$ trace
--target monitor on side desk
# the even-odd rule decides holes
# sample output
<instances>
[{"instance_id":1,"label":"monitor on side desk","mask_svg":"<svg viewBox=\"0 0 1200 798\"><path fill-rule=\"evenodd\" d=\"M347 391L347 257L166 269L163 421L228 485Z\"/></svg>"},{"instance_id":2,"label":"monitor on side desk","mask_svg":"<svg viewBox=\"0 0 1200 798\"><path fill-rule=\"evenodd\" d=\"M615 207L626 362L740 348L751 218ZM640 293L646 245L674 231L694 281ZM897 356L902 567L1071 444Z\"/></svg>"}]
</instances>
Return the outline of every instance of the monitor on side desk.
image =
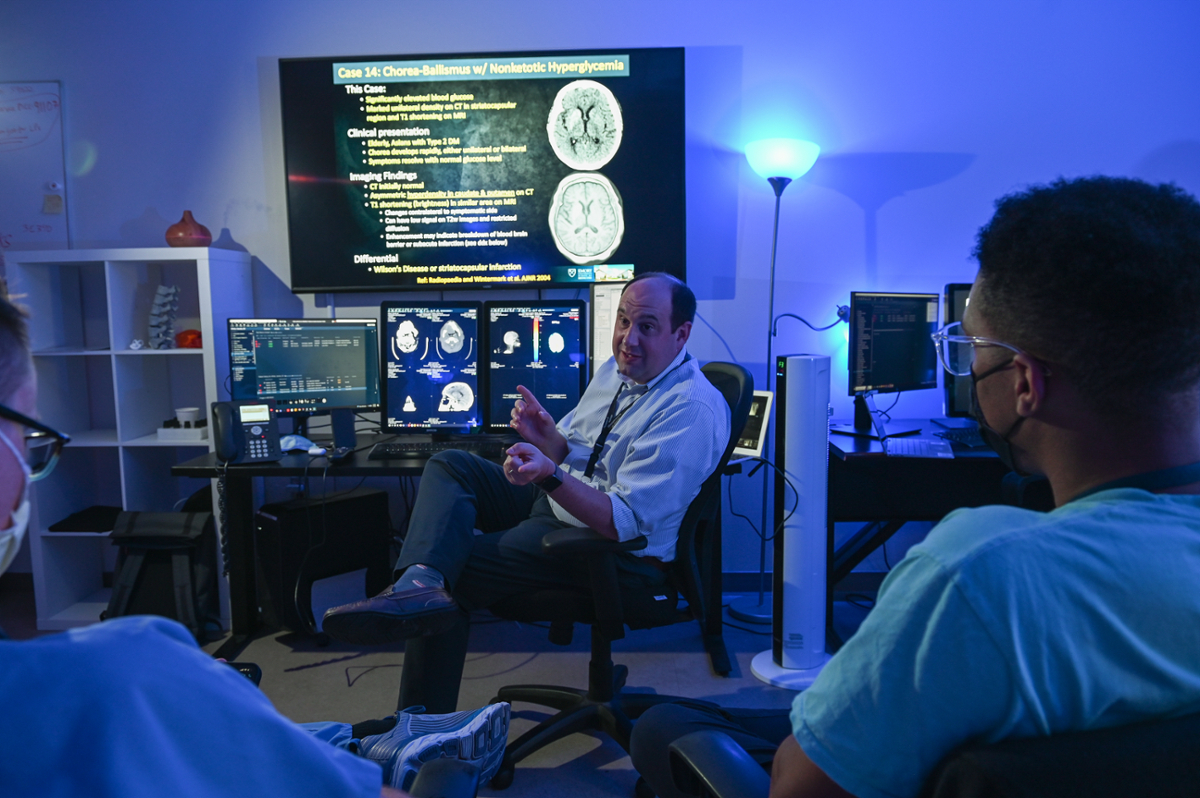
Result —
<instances>
[{"instance_id":1,"label":"monitor on side desk","mask_svg":"<svg viewBox=\"0 0 1200 798\"><path fill-rule=\"evenodd\" d=\"M274 399L277 414L291 417L298 422L298 431L303 430L308 417L320 413L333 413L335 430L349 429L349 442L337 445L353 445L354 413L379 411L380 407L378 340L377 320L373 319L228 319L231 391L232 400Z\"/></svg>"},{"instance_id":2,"label":"monitor on side desk","mask_svg":"<svg viewBox=\"0 0 1200 798\"><path fill-rule=\"evenodd\" d=\"M527 388L556 422L577 405L588 380L585 324L585 304L580 300L488 302L484 306L485 339L488 352L484 383L486 397L486 429L490 432L509 432L512 407L519 396L517 385Z\"/></svg>"},{"instance_id":3,"label":"monitor on side desk","mask_svg":"<svg viewBox=\"0 0 1200 798\"><path fill-rule=\"evenodd\" d=\"M481 303L469 301L382 302L381 309L382 328L381 421L385 432L428 432L432 433L469 432L482 426L482 406L478 373Z\"/></svg>"},{"instance_id":4,"label":"monitor on side desk","mask_svg":"<svg viewBox=\"0 0 1200 798\"><path fill-rule=\"evenodd\" d=\"M971 382L969 377L959 377L946 372L944 376L944 411L947 418L968 420L970 416L970 386ZM962 322L972 283L952 283L946 285L944 291L944 323ZM974 426L974 422L970 421L970 426Z\"/></svg>"},{"instance_id":5,"label":"monitor on side desk","mask_svg":"<svg viewBox=\"0 0 1200 798\"><path fill-rule=\"evenodd\" d=\"M881 436L905 434L916 430L903 430L883 425L873 407L872 396L876 393L888 393L937 388L937 357L931 334L937 330L939 295L931 293L852 292L850 308L849 365L849 394L855 397L854 432Z\"/></svg>"}]
</instances>

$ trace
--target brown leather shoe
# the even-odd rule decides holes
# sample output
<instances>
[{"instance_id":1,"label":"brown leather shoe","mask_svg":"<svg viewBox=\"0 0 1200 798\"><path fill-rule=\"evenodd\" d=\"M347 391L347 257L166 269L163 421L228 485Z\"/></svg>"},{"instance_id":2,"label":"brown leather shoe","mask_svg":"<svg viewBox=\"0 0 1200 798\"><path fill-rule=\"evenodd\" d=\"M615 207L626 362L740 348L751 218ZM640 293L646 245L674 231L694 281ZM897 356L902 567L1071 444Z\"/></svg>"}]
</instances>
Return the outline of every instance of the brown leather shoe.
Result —
<instances>
[{"instance_id":1,"label":"brown leather shoe","mask_svg":"<svg viewBox=\"0 0 1200 798\"><path fill-rule=\"evenodd\" d=\"M414 588L396 593L392 586L373 598L331 608L326 611L323 620L323 631L335 640L360 645L385 644L445 631L453 624L461 610L449 592L443 588Z\"/></svg>"}]
</instances>

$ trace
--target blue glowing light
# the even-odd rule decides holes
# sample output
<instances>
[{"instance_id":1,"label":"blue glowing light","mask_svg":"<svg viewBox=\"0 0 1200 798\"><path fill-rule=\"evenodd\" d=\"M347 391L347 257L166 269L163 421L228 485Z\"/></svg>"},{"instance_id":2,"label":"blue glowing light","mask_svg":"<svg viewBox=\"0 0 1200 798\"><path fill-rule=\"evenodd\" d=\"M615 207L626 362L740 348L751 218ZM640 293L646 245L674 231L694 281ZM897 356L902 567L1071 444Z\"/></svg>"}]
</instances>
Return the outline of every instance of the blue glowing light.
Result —
<instances>
[{"instance_id":1,"label":"blue glowing light","mask_svg":"<svg viewBox=\"0 0 1200 798\"><path fill-rule=\"evenodd\" d=\"M803 140L783 138L774 138L755 141L747 144L745 148L745 154L752 168L762 178L783 177L793 180L800 177L810 170L820 153L820 147L815 143Z\"/></svg>"}]
</instances>

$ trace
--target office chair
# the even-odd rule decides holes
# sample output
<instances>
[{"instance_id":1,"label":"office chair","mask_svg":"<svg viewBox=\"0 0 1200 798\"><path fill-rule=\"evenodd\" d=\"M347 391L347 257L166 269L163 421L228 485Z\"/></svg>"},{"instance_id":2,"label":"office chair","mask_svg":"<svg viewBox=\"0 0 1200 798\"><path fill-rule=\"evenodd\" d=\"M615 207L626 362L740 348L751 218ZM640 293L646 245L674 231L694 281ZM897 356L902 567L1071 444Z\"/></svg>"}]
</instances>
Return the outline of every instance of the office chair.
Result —
<instances>
[{"instance_id":1,"label":"office chair","mask_svg":"<svg viewBox=\"0 0 1200 798\"><path fill-rule=\"evenodd\" d=\"M714 361L701 368L704 374L721 393L731 408L730 438L714 472L707 478L684 515L667 588L620 589L617 579L616 553L644 549L648 541L643 537L624 542L613 541L590 529L561 529L543 537L543 551L558 556L587 558L591 589L572 590L543 590L506 599L490 608L499 617L525 622L551 622L549 640L562 646L571 642L574 622L591 626L591 657L587 690L547 685L518 685L501 688L493 701L527 702L555 708L560 711L508 745L503 763L490 785L497 790L511 785L516 762L563 736L590 729L602 730L628 751L632 720L654 704L670 701L674 697L639 694L622 694L629 668L612 662L611 641L625 637L625 625L632 629L652 628L690 620L698 620L715 672L727 676L731 667L721 634L720 561L719 534L721 477L748 416L753 392L753 379L742 366ZM678 593L687 600L686 609L676 609ZM668 600L655 600L666 593Z\"/></svg>"},{"instance_id":2,"label":"office chair","mask_svg":"<svg viewBox=\"0 0 1200 798\"><path fill-rule=\"evenodd\" d=\"M1132 795L1152 795L1158 798L1183 798L1200 792L1200 713L1109 728L965 746L947 756L927 779L919 798L1125 798ZM708 729L687 735L669 745L671 772L677 791L691 798L767 798L770 782L767 772L724 733Z\"/></svg>"}]
</instances>

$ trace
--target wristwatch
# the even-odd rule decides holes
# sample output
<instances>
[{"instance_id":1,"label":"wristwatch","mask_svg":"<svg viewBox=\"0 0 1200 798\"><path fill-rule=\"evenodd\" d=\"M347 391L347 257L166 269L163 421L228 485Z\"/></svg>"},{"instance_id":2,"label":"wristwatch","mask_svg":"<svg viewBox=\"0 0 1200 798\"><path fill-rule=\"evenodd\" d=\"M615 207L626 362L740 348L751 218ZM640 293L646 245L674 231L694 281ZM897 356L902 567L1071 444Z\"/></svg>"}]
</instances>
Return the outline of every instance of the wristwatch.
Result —
<instances>
[{"instance_id":1,"label":"wristwatch","mask_svg":"<svg viewBox=\"0 0 1200 798\"><path fill-rule=\"evenodd\" d=\"M562 485L559 467L556 465L552 474L535 483L534 484L548 494L551 493Z\"/></svg>"}]
</instances>

